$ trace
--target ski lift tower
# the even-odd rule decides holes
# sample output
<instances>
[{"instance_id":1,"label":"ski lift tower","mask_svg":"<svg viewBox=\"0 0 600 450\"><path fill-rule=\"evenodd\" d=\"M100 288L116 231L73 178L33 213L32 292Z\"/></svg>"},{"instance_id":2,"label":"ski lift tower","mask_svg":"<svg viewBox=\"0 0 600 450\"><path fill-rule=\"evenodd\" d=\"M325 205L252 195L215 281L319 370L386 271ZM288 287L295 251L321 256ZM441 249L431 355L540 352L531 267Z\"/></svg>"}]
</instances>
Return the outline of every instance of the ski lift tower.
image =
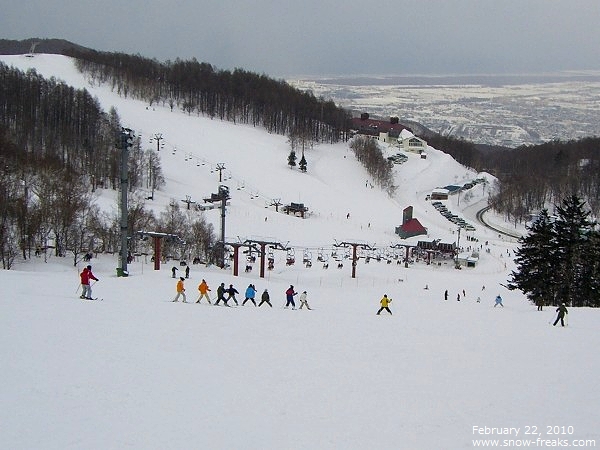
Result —
<instances>
[{"instance_id":1,"label":"ski lift tower","mask_svg":"<svg viewBox=\"0 0 600 450\"><path fill-rule=\"evenodd\" d=\"M173 241L185 246L185 241L182 240L178 235L167 233L148 231L138 231L137 233L144 241L149 237L153 238L154 258L154 270L160 270L161 252L161 246L162 240Z\"/></svg>"},{"instance_id":2,"label":"ski lift tower","mask_svg":"<svg viewBox=\"0 0 600 450\"><path fill-rule=\"evenodd\" d=\"M335 242L334 247L341 247L346 248L353 247L352 260L352 278L356 278L356 269L358 258L357 252L357 248L360 248L364 250L375 250L375 248L365 243L349 242L343 242L339 243Z\"/></svg>"},{"instance_id":3,"label":"ski lift tower","mask_svg":"<svg viewBox=\"0 0 600 450\"><path fill-rule=\"evenodd\" d=\"M226 207L230 198L228 185L219 185L218 192L217 194L212 193L210 197L203 199L205 203L221 203L218 207L221 211L221 238L219 244L220 246L219 253L221 268L225 268L226 262L225 263L226 256L225 247L226 243L225 238L225 229ZM204 206L200 206L200 210L211 209Z\"/></svg>"},{"instance_id":4,"label":"ski lift tower","mask_svg":"<svg viewBox=\"0 0 600 450\"><path fill-rule=\"evenodd\" d=\"M120 225L121 237L120 260L120 264L117 270L117 276L127 276L128 254L128 200L127 196L128 190L128 153L133 145L135 134L131 129L122 127L120 137L121 160L120 209L121 216Z\"/></svg>"},{"instance_id":5,"label":"ski lift tower","mask_svg":"<svg viewBox=\"0 0 600 450\"><path fill-rule=\"evenodd\" d=\"M265 265L266 247L269 246L272 250L277 250L277 249L286 251L290 249L288 246L276 241L267 241L251 239L247 239L242 243L253 247L253 244L257 244L260 248L260 278L265 278Z\"/></svg>"}]
</instances>

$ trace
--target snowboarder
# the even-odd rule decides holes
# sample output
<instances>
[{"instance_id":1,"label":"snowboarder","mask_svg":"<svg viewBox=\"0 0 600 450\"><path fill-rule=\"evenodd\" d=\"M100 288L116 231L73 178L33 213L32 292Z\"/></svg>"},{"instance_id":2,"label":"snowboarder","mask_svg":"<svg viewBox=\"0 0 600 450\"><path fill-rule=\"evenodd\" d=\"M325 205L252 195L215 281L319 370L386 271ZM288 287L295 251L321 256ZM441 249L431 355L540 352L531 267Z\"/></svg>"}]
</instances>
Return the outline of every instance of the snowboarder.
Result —
<instances>
[{"instance_id":1,"label":"snowboarder","mask_svg":"<svg viewBox=\"0 0 600 450\"><path fill-rule=\"evenodd\" d=\"M299 299L301 303L299 309L302 309L303 306L306 306L307 310L311 310L310 306L308 305L307 298L307 291L304 291L300 294Z\"/></svg>"},{"instance_id":2,"label":"snowboarder","mask_svg":"<svg viewBox=\"0 0 600 450\"><path fill-rule=\"evenodd\" d=\"M460 293L458 293L457 296L457 301L460 301Z\"/></svg>"},{"instance_id":3,"label":"snowboarder","mask_svg":"<svg viewBox=\"0 0 600 450\"><path fill-rule=\"evenodd\" d=\"M290 284L290 287L286 290L285 295L286 293L286 303L285 308L287 308L291 305L293 310L295 310L295 306L294 297L298 293L294 291L294 286Z\"/></svg>"},{"instance_id":4,"label":"snowboarder","mask_svg":"<svg viewBox=\"0 0 600 450\"><path fill-rule=\"evenodd\" d=\"M250 284L247 288L245 292L245 299L242 304L242 306L249 300L255 305L253 306L257 306L255 300L256 290L253 284Z\"/></svg>"},{"instance_id":5,"label":"snowboarder","mask_svg":"<svg viewBox=\"0 0 600 450\"><path fill-rule=\"evenodd\" d=\"M559 307L555 310L558 314L556 319L553 324L555 327L559 320L560 320L561 324L561 326L565 327L564 320L565 314L568 314L568 311L564 303L561 303Z\"/></svg>"},{"instance_id":6,"label":"snowboarder","mask_svg":"<svg viewBox=\"0 0 600 450\"><path fill-rule=\"evenodd\" d=\"M495 302L494 307L495 307L499 305L502 307L503 307L502 299L500 295L497 295L496 299L495 297Z\"/></svg>"},{"instance_id":7,"label":"snowboarder","mask_svg":"<svg viewBox=\"0 0 600 450\"><path fill-rule=\"evenodd\" d=\"M179 281L177 283L176 288L177 294L173 300L173 302L177 302L180 296L184 297L182 302L187 303L186 298L184 284L185 277L180 277Z\"/></svg>"},{"instance_id":8,"label":"snowboarder","mask_svg":"<svg viewBox=\"0 0 600 450\"><path fill-rule=\"evenodd\" d=\"M218 305L221 300L224 302L225 306L229 306L227 302L227 299L225 299L224 295L226 291L224 283L221 283L217 289L217 299L214 305Z\"/></svg>"},{"instance_id":9,"label":"snowboarder","mask_svg":"<svg viewBox=\"0 0 600 450\"><path fill-rule=\"evenodd\" d=\"M447 301L448 299L448 290L445 290L444 295L444 300Z\"/></svg>"},{"instance_id":10,"label":"snowboarder","mask_svg":"<svg viewBox=\"0 0 600 450\"><path fill-rule=\"evenodd\" d=\"M210 305L211 303L212 305L208 292L211 291L211 290L204 279L203 278L201 283L200 283L198 287L198 291L200 292L200 295L196 303L200 303L202 298L206 298Z\"/></svg>"},{"instance_id":11,"label":"snowboarder","mask_svg":"<svg viewBox=\"0 0 600 450\"><path fill-rule=\"evenodd\" d=\"M239 292L234 288L232 284L231 283L228 289L226 289L228 296L226 300L226 304L231 298L235 302L236 306L239 305L236 298L235 299L235 294L239 294Z\"/></svg>"},{"instance_id":12,"label":"snowboarder","mask_svg":"<svg viewBox=\"0 0 600 450\"><path fill-rule=\"evenodd\" d=\"M261 300L259 304L258 303L259 308L263 303L267 303L271 308L272 306L272 304L270 302L270 297L267 289L265 289L261 296Z\"/></svg>"},{"instance_id":13,"label":"snowboarder","mask_svg":"<svg viewBox=\"0 0 600 450\"><path fill-rule=\"evenodd\" d=\"M80 275L81 282L82 288L82 295L79 297L82 299L93 300L90 280L100 281L97 279L92 272L92 266L88 264L83 270Z\"/></svg>"},{"instance_id":14,"label":"snowboarder","mask_svg":"<svg viewBox=\"0 0 600 450\"><path fill-rule=\"evenodd\" d=\"M388 298L387 294L384 294L383 298L380 301L381 307L377 313L377 315L381 315L380 314L384 309L388 311L391 316L392 313L390 309L389 310L389 305L392 301L392 299L390 298Z\"/></svg>"}]
</instances>

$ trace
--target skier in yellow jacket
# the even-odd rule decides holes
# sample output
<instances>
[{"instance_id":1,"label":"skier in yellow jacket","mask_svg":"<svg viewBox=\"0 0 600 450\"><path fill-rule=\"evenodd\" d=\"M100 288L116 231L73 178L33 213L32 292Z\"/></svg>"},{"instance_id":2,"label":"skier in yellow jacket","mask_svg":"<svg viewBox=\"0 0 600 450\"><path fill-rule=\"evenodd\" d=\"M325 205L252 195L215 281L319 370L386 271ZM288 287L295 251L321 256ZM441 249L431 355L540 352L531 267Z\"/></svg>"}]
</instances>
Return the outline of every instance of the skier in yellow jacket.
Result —
<instances>
[{"instance_id":1,"label":"skier in yellow jacket","mask_svg":"<svg viewBox=\"0 0 600 450\"><path fill-rule=\"evenodd\" d=\"M183 302L186 303L186 297L185 293L184 282L185 278L184 277L180 277L176 287L177 293L176 297L174 298L173 302L177 302L180 296L184 297L183 298Z\"/></svg>"},{"instance_id":2,"label":"skier in yellow jacket","mask_svg":"<svg viewBox=\"0 0 600 450\"><path fill-rule=\"evenodd\" d=\"M392 299L390 298L388 298L387 294L384 294L383 298L380 301L381 307L377 313L377 315L381 315L380 314L384 309L387 310L390 314L391 315L392 313L390 309L389 308L389 304L391 303Z\"/></svg>"}]
</instances>

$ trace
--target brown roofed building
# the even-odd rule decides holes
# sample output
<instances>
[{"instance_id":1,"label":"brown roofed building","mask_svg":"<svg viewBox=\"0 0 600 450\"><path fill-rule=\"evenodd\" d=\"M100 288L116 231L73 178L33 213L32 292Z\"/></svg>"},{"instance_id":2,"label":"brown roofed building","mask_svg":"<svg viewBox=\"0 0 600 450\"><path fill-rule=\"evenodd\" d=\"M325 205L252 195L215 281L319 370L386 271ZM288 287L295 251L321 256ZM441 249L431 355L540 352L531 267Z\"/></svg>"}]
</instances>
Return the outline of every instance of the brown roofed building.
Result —
<instances>
[{"instance_id":1,"label":"brown roofed building","mask_svg":"<svg viewBox=\"0 0 600 450\"><path fill-rule=\"evenodd\" d=\"M368 113L362 113L360 117L355 117L351 119L351 129L355 131L358 134L371 136L384 142L397 141L400 135L401 131L405 129L412 132L410 128L400 123L398 117L391 117L388 121L384 120L370 119Z\"/></svg>"}]
</instances>

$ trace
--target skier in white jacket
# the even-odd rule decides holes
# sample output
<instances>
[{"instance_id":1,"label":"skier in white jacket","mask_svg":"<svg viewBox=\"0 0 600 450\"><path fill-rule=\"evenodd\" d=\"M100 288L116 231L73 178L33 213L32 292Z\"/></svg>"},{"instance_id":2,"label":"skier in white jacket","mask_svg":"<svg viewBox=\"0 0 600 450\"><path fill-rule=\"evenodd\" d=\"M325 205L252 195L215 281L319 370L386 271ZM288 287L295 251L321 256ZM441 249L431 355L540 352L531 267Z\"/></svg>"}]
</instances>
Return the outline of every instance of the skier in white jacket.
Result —
<instances>
[{"instance_id":1,"label":"skier in white jacket","mask_svg":"<svg viewBox=\"0 0 600 450\"><path fill-rule=\"evenodd\" d=\"M305 305L308 310L311 310L310 306L308 305L307 298L307 293L308 292L304 291L300 294L299 299L301 303L299 309L302 309L303 305L304 307Z\"/></svg>"}]
</instances>

